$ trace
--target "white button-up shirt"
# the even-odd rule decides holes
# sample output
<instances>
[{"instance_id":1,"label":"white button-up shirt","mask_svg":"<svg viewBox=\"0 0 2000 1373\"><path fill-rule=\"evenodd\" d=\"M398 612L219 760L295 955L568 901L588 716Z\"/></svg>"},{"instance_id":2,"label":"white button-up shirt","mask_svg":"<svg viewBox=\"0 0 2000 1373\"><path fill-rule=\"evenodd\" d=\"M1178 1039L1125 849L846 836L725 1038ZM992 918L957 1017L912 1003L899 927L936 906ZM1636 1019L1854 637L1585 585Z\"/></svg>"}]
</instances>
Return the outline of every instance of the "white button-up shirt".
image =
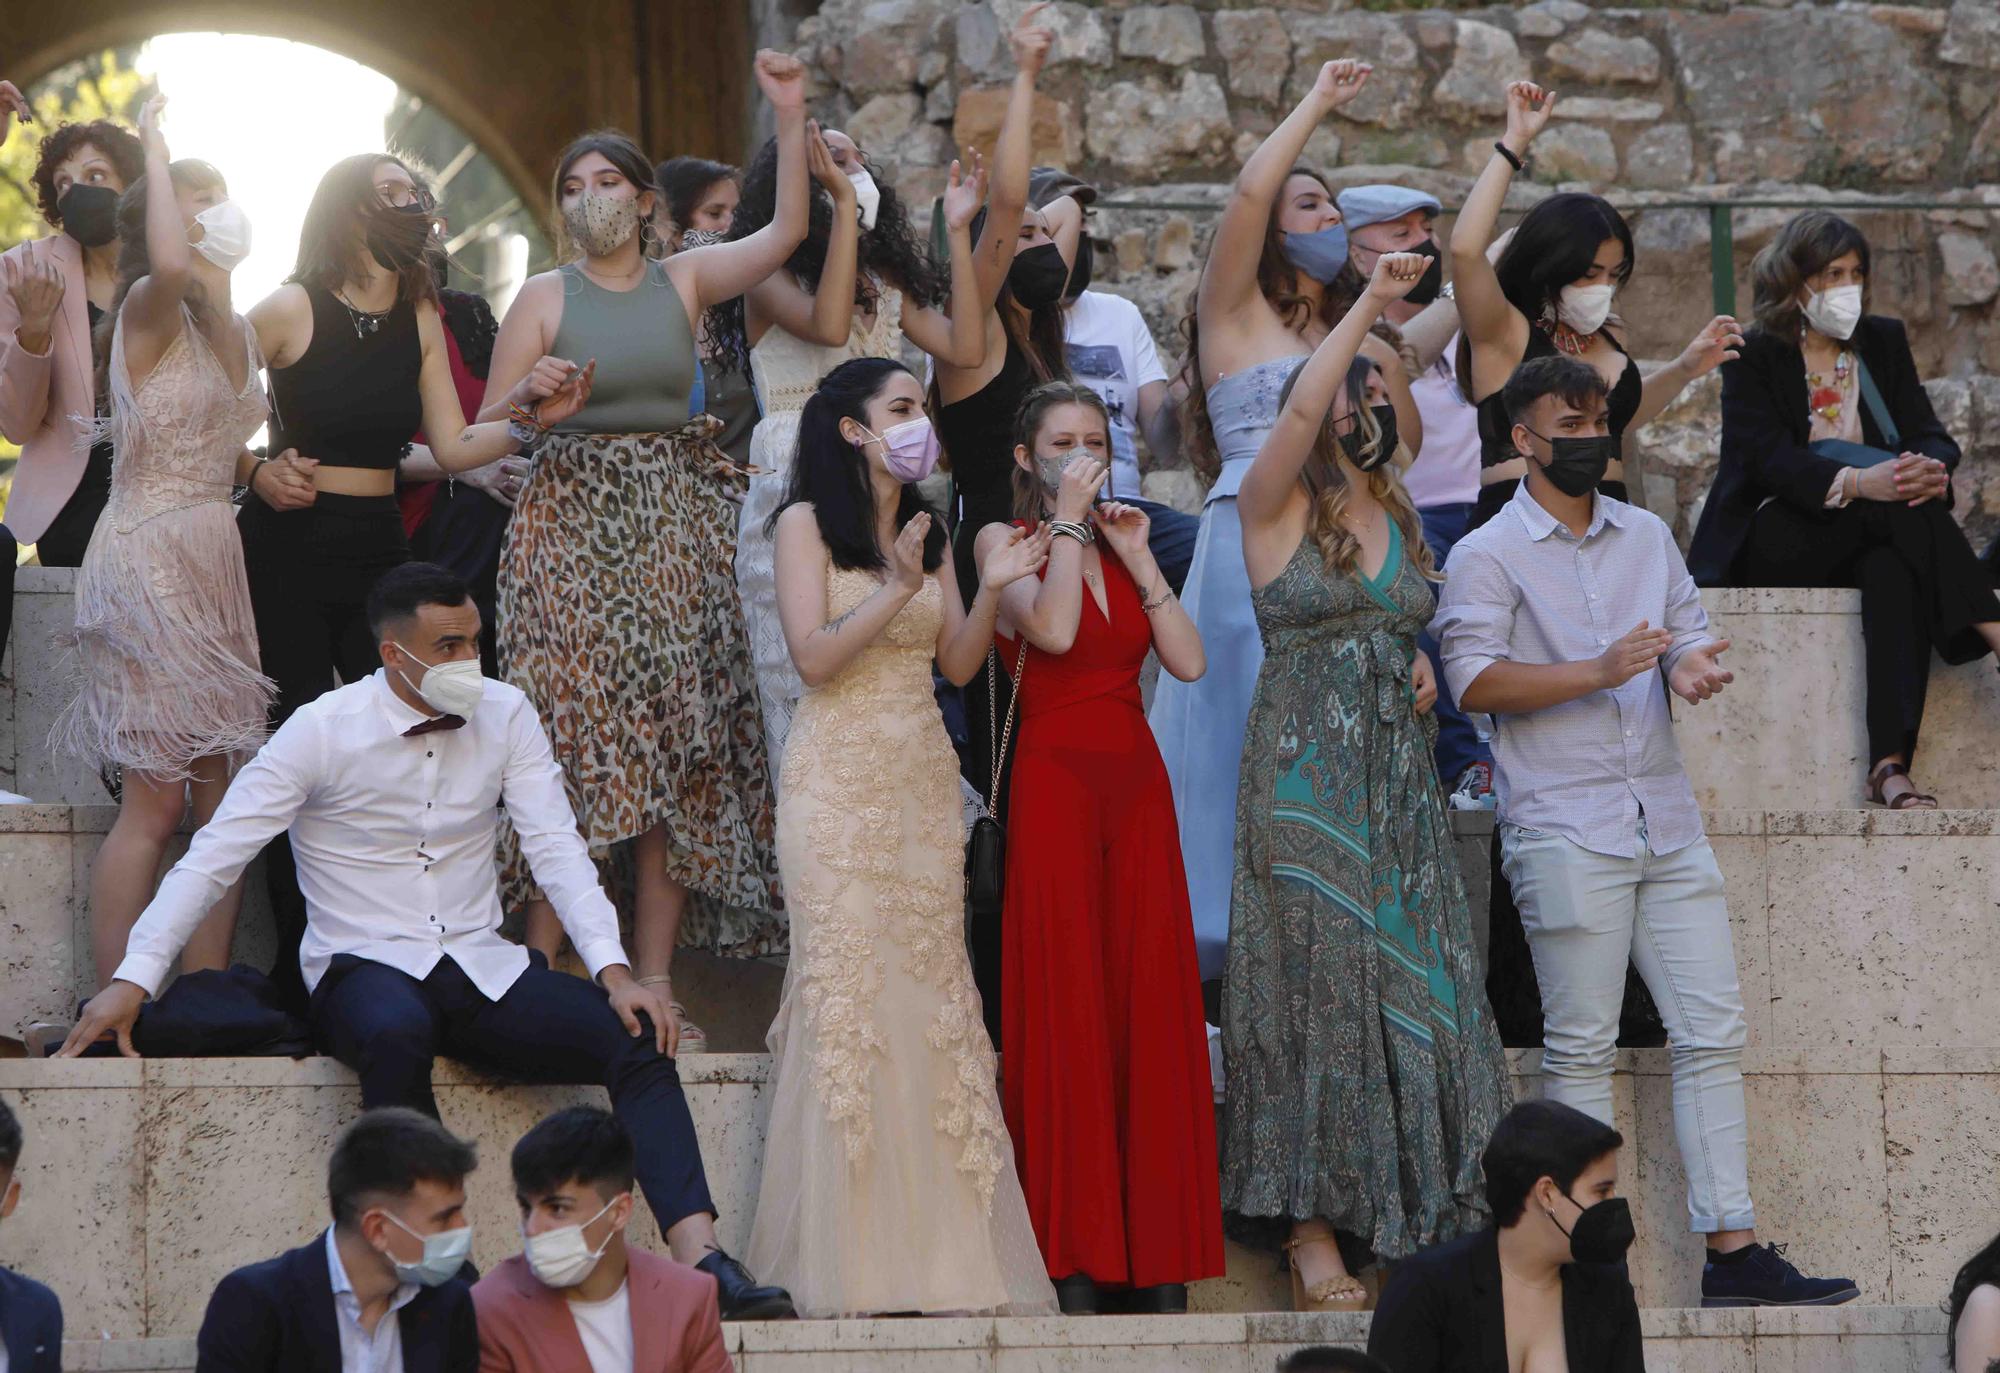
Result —
<instances>
[{"instance_id":1,"label":"white button-up shirt","mask_svg":"<svg viewBox=\"0 0 2000 1373\"><path fill-rule=\"evenodd\" d=\"M340 1344L342 1373L404 1373L399 1313L419 1292L421 1287L412 1283L401 1283L372 1333L361 1326L361 1305L342 1263L332 1226L324 1234Z\"/></svg>"},{"instance_id":2,"label":"white button-up shirt","mask_svg":"<svg viewBox=\"0 0 2000 1373\"><path fill-rule=\"evenodd\" d=\"M1698 592L1667 526L1649 511L1597 494L1588 528L1580 539L1535 500L1523 481L1509 504L1454 545L1433 626L1454 698L1461 698L1479 675L1498 661L1545 666L1595 658L1643 621L1674 635L1660 667L1669 674L1684 653L1712 640ZM1595 853L1636 857L1641 811L1651 852L1669 854L1703 837L1700 813L1678 752L1661 670L1640 673L1621 685L1527 714L1494 715L1495 791L1502 820L1558 834Z\"/></svg>"},{"instance_id":3,"label":"white button-up shirt","mask_svg":"<svg viewBox=\"0 0 2000 1373\"><path fill-rule=\"evenodd\" d=\"M206 913L270 839L289 827L309 920L299 953L306 987L315 987L335 954L345 953L399 969L420 980L449 955L486 998L498 1000L528 966L528 951L502 937L496 854L500 803L504 803L528 862L593 978L609 965L626 963L614 908L601 889L538 716L520 689L488 679L482 701L461 729L405 734L428 717L402 703L381 672L325 694L296 711L234 779L217 811L166 877L133 930L116 977L157 993L174 958Z\"/></svg>"}]
</instances>

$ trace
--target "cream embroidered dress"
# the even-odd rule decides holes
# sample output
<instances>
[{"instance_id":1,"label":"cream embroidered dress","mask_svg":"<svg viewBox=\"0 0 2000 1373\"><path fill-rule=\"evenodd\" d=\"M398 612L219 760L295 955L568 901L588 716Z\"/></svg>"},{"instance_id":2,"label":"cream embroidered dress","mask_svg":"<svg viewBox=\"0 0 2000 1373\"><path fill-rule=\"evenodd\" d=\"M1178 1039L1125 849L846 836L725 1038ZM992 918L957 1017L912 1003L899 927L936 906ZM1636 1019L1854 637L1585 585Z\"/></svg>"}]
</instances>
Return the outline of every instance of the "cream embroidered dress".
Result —
<instances>
[{"instance_id":1,"label":"cream embroidered dress","mask_svg":"<svg viewBox=\"0 0 2000 1373\"><path fill-rule=\"evenodd\" d=\"M792 926L792 949L780 1012L769 1034L774 1086L759 1203L746 1261L764 1279L787 1287L804 1317L897 1312L1052 1312L1055 1301L1021 1192L996 1088L996 1057L986 1033L964 943L961 822L956 761L932 694L931 667L942 618L942 589L929 579L880 636L833 680L805 694L791 728L777 815L778 859ZM827 618L855 609L880 587L872 573L834 568L829 571Z\"/></svg>"}]
</instances>

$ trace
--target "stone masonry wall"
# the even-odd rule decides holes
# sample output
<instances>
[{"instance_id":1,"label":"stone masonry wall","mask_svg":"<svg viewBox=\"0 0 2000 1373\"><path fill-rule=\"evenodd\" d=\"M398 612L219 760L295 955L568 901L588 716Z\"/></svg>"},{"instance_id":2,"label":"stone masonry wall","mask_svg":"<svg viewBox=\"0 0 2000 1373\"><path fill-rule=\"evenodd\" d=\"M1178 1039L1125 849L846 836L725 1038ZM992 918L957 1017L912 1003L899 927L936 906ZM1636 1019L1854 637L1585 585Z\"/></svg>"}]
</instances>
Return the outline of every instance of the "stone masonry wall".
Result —
<instances>
[{"instance_id":1,"label":"stone masonry wall","mask_svg":"<svg viewBox=\"0 0 2000 1373\"><path fill-rule=\"evenodd\" d=\"M1368 91L1314 134L1305 156L1341 185L1385 179L1423 187L1455 207L1502 129L1502 82L1527 75L1559 90L1558 115L1509 201L1515 212L1557 187L1598 190L1629 213L1637 240L1637 274L1618 304L1638 357L1671 358L1710 314L1709 214L1690 199L1818 201L1864 197L1882 207L1852 212L1876 250L1872 308L1904 317L1941 414L1967 452L1956 507L1982 545L2000 526L2000 225L2000 0L1891 4L1757 2L1614 7L1550 0L1515 6L1414 6L1393 0L1081 4L1065 0L1050 7L1059 47L1040 84L1035 155L1093 178L1109 203L1094 216L1098 284L1138 301L1171 359L1210 226L1236 169L1334 56L1363 56L1377 68ZM827 0L797 25L794 43L816 71L815 112L848 131L913 199L934 193L956 148L992 146L1011 70L1005 32L1028 0ZM1714 465L1717 383L1711 377L1635 439L1647 502L1686 538ZM1792 210L1745 207L1733 213L1739 313L1748 316L1748 262ZM1157 473L1158 494L1184 502L1196 493L1190 474ZM1938 200L1954 208L1911 208L1907 202Z\"/></svg>"}]
</instances>

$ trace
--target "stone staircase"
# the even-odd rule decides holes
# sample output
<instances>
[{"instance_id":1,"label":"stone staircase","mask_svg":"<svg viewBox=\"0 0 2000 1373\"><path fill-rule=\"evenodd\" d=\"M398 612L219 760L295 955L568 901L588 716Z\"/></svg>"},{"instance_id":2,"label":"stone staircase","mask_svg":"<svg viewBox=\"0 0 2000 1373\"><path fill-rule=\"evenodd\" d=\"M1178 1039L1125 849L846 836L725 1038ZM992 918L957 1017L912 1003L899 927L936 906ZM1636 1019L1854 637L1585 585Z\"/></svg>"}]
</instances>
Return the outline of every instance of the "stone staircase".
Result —
<instances>
[{"instance_id":1,"label":"stone staircase","mask_svg":"<svg viewBox=\"0 0 2000 1373\"><path fill-rule=\"evenodd\" d=\"M1853 1274L1867 1303L1823 1311L1699 1312L1699 1240L1685 1233L1685 1180L1673 1143L1667 1051L1623 1052L1616 1081L1617 1121L1628 1137L1623 1183L1641 1234L1631 1265L1645 1311L1649 1367L1657 1370L1919 1372L1942 1367L1942 1299L1956 1266L2000 1227L2000 1044L1986 991L2000 981L2000 778L1982 744L2000 724L2000 682L1988 664L1936 673L1920 777L1950 803L1987 808L1920 813L1854 809L1860 706L1858 623L1851 592L1707 592L1712 614L1734 641L1735 688L1678 723L1728 889L1750 1031L1751 1180L1763 1229L1807 1268ZM296 1243L324 1222L323 1161L333 1135L358 1109L358 1088L345 1068L315 1060L0 1061L0 1092L20 1111L29 1139L22 1208L0 1231L0 1261L51 1281L67 1305L69 1369L191 1370L192 1338L213 1283L229 1269ZM1188 1317L812 1322L731 1327L729 1345L742 1370L1124 1370L1263 1373L1304 1343L1362 1343L1366 1317L1292 1315L1284 1282L1268 1258L1231 1247L1228 1277L1195 1286ZM31 1018L63 1018L90 986L86 881L111 810L96 779L48 760L41 743L62 691L47 645L68 618L68 573L23 568L15 620L19 668L0 677L0 784L54 803L0 808L0 1034ZM748 1233L762 1154L768 1062L758 1050L778 992L779 969L682 956L676 982L719 1051L682 1063L727 1246L740 1247ZM518 1248L504 1158L511 1141L544 1112L599 1091L507 1085L441 1062L437 1094L447 1124L481 1142L486 1164L470 1183L476 1262L486 1267ZM1489 817L1455 814L1462 870L1482 910ZM270 941L254 880L237 942L240 958L267 963ZM1511 1055L1519 1091L1537 1090L1538 1053Z\"/></svg>"}]
</instances>

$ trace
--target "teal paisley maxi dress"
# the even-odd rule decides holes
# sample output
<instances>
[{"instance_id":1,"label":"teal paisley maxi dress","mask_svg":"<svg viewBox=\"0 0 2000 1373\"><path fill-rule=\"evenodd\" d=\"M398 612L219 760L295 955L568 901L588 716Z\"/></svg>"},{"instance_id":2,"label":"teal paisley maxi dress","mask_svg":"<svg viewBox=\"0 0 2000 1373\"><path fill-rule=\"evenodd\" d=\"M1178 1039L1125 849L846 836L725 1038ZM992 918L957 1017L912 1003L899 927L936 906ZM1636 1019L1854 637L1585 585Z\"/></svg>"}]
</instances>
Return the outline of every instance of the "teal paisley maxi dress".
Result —
<instances>
[{"instance_id":1,"label":"teal paisley maxi dress","mask_svg":"<svg viewBox=\"0 0 2000 1373\"><path fill-rule=\"evenodd\" d=\"M1227 1228L1240 1241L1276 1248L1295 1220L1322 1217L1342 1233L1349 1256L1397 1259L1487 1224L1479 1157L1493 1128L1512 1101L1505 1060L1487 999L1431 751L1435 721L1414 711L1411 672L1417 634L1432 614L1433 596L1391 520L1391 546L1376 577L1330 572L1308 536L1278 578L1252 594L1266 655L1250 714L1240 776L1223 1032L1226 1076L1222 1192Z\"/></svg>"}]
</instances>

